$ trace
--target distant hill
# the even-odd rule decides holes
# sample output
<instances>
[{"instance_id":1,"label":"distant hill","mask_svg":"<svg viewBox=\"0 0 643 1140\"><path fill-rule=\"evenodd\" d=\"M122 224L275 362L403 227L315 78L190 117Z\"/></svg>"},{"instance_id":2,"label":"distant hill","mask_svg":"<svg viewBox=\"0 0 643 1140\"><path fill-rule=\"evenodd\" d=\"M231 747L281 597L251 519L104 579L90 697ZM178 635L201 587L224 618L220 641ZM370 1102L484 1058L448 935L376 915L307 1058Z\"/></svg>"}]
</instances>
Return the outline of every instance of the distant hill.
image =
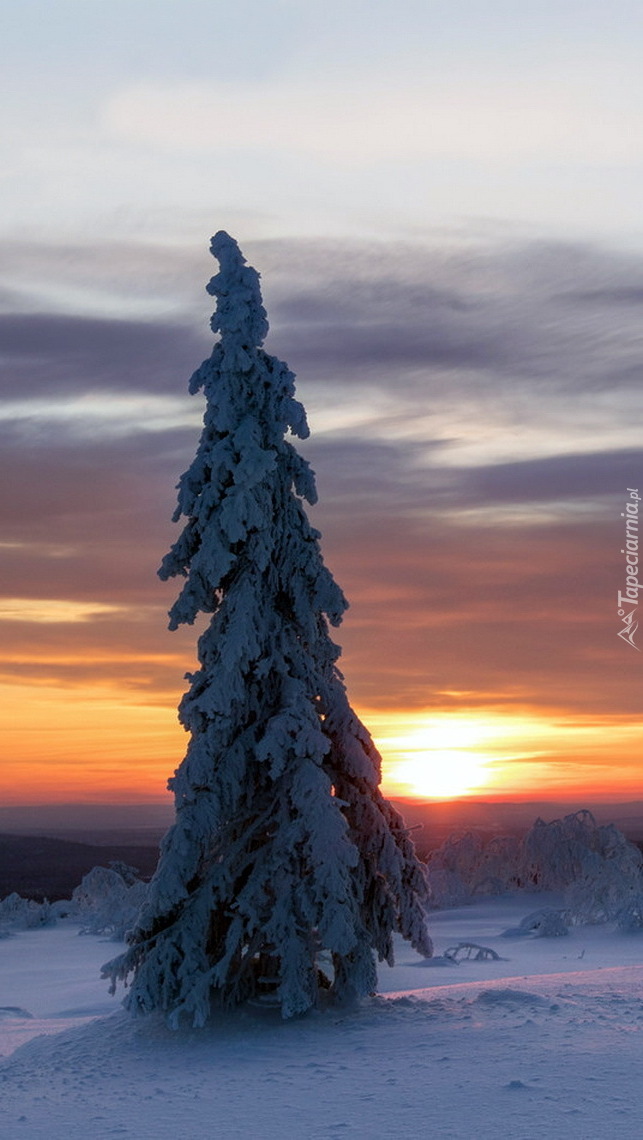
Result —
<instances>
[{"instance_id":1,"label":"distant hill","mask_svg":"<svg viewBox=\"0 0 643 1140\"><path fill-rule=\"evenodd\" d=\"M165 802L148 804L86 804L82 803L0 806L0 833L56 837L95 845L156 846L174 819L173 804L169 796Z\"/></svg>"},{"instance_id":2,"label":"distant hill","mask_svg":"<svg viewBox=\"0 0 643 1140\"><path fill-rule=\"evenodd\" d=\"M144 876L150 875L155 867L160 839L174 820L173 806L169 797L165 802L149 804L65 804L0 807L0 898L15 889L20 893L31 892L31 897L66 898L85 872L95 865L119 859L140 868ZM393 801L410 828L418 828L412 834L421 857L436 848L454 831L475 830L485 839L498 834L524 834L539 815L547 821L586 807L592 811L599 823L615 823L632 842L643 841L643 801L612 803L529 801L512 802L470 799L447 801ZM33 840L44 837L39 845L25 846L22 857L12 855L6 842L11 839ZM45 842L58 843L57 847L47 847Z\"/></svg>"},{"instance_id":3,"label":"distant hill","mask_svg":"<svg viewBox=\"0 0 643 1140\"><path fill-rule=\"evenodd\" d=\"M96 865L108 866L109 862L119 860L137 868L144 879L152 875L158 859L158 847L149 847L120 845L114 846L95 846L54 838L0 834L0 900L15 891L22 896L41 901L46 898L52 901L69 897L84 875Z\"/></svg>"}]
</instances>

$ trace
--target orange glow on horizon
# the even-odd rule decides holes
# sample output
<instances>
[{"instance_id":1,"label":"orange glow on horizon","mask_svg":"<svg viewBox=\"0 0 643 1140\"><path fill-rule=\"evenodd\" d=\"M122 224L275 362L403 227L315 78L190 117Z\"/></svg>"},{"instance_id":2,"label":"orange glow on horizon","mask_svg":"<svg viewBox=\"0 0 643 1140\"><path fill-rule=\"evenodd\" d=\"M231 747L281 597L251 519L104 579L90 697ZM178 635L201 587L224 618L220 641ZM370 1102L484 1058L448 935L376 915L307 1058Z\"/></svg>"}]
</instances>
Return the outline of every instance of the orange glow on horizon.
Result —
<instances>
[{"instance_id":1,"label":"orange glow on horizon","mask_svg":"<svg viewBox=\"0 0 643 1140\"><path fill-rule=\"evenodd\" d=\"M390 798L426 801L477 797L489 799L640 798L640 722L608 717L598 726L595 718L566 717L556 711L545 717L540 710L503 712L493 708L467 708L457 712L359 709L360 715L383 755L383 793ZM70 685L48 684L41 680L31 685L0 684L5 758L0 779L0 802L5 804L61 802L150 802L167 798L166 783L184 756L187 738L176 715L176 694L139 684L121 685L107 681ZM141 662L155 656L141 654ZM618 770L612 757L618 756Z\"/></svg>"},{"instance_id":2,"label":"orange glow on horizon","mask_svg":"<svg viewBox=\"0 0 643 1140\"><path fill-rule=\"evenodd\" d=\"M2 719L6 753L0 780L0 802L6 805L57 802L119 802L165 798L167 780L182 759L187 737L177 718L176 709L162 701L162 695L123 690L107 684L67 687L40 684L29 688L1 684L0 703L4 711Z\"/></svg>"},{"instance_id":3,"label":"orange glow on horizon","mask_svg":"<svg viewBox=\"0 0 643 1140\"><path fill-rule=\"evenodd\" d=\"M0 723L5 748L0 775L0 804L157 801L167 799L166 782L184 757L187 739L176 714L185 668L193 668L194 629L167 636L157 605L144 613L133 608L87 602L11 599L0 605L0 623L6 639L0 683ZM383 755L382 791L390 798L426 801L465 798L506 799L643 799L640 784L641 719L619 715L589 716L538 706L499 704L507 695L452 688L437 694L450 709L355 707Z\"/></svg>"}]
</instances>

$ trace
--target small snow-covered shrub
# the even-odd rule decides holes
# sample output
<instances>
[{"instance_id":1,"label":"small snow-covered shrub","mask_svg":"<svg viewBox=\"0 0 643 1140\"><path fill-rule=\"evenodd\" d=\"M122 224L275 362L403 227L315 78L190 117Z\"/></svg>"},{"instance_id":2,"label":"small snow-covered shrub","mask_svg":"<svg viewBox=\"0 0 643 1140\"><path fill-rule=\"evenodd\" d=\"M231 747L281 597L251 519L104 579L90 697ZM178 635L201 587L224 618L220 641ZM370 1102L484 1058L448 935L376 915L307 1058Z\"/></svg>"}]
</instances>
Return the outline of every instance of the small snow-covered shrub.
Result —
<instances>
[{"instance_id":1,"label":"small snow-covered shrub","mask_svg":"<svg viewBox=\"0 0 643 1140\"><path fill-rule=\"evenodd\" d=\"M617 869L603 863L597 866L594 871L571 883L564 894L567 915L572 925L600 924L615 919L618 913L622 911L631 893L626 882L621 877Z\"/></svg>"},{"instance_id":2,"label":"small snow-covered shrub","mask_svg":"<svg viewBox=\"0 0 643 1140\"><path fill-rule=\"evenodd\" d=\"M27 900L22 898L17 892L13 892L0 902L0 922L6 926L14 926L22 924L27 906Z\"/></svg>"},{"instance_id":3,"label":"small snow-covered shrub","mask_svg":"<svg viewBox=\"0 0 643 1140\"><path fill-rule=\"evenodd\" d=\"M475 874L473 888L474 894L488 894L499 895L510 889L516 889L522 885L521 874L521 840L515 836L495 836L484 846Z\"/></svg>"},{"instance_id":4,"label":"small snow-covered shrub","mask_svg":"<svg viewBox=\"0 0 643 1140\"><path fill-rule=\"evenodd\" d=\"M40 903L30 899L25 899L14 892L0 902L0 926L4 929L34 929L55 924L56 919L51 906L47 901Z\"/></svg>"},{"instance_id":5,"label":"small snow-covered shrub","mask_svg":"<svg viewBox=\"0 0 643 1140\"><path fill-rule=\"evenodd\" d=\"M75 888L72 899L82 923L81 933L94 934L110 934L114 940L122 940L134 923L147 892L147 885L138 879L129 885L118 871L96 865L83 879L79 887Z\"/></svg>"},{"instance_id":6,"label":"small snow-covered shrub","mask_svg":"<svg viewBox=\"0 0 643 1140\"><path fill-rule=\"evenodd\" d=\"M429 863L427 875L429 890L428 906L433 909L444 909L456 907L463 905L470 900L471 894L457 872L444 868Z\"/></svg>"},{"instance_id":7,"label":"small snow-covered shrub","mask_svg":"<svg viewBox=\"0 0 643 1140\"><path fill-rule=\"evenodd\" d=\"M635 933L643 931L643 891L633 896L617 915L617 925L619 930L626 933Z\"/></svg>"},{"instance_id":8,"label":"small snow-covered shrub","mask_svg":"<svg viewBox=\"0 0 643 1140\"><path fill-rule=\"evenodd\" d=\"M139 873L139 869L128 864L121 860L115 860L108 863L109 868L119 874L128 887L140 881Z\"/></svg>"},{"instance_id":9,"label":"small snow-covered shrub","mask_svg":"<svg viewBox=\"0 0 643 1140\"><path fill-rule=\"evenodd\" d=\"M444 957L452 961L457 962L464 960L482 961L489 960L500 960L500 956L496 951L491 948L468 942L463 942L445 950Z\"/></svg>"},{"instance_id":10,"label":"small snow-covered shrub","mask_svg":"<svg viewBox=\"0 0 643 1140\"><path fill-rule=\"evenodd\" d=\"M633 844L613 825L598 827L592 819L595 831L595 844L575 880L568 885L565 894L566 907L571 922L576 925L600 923L614 920L633 898L640 894L643 887L641 868L643 858L639 849Z\"/></svg>"},{"instance_id":11,"label":"small snow-covered shrub","mask_svg":"<svg viewBox=\"0 0 643 1140\"><path fill-rule=\"evenodd\" d=\"M538 818L523 840L523 868L526 879L540 890L563 890L584 880L595 880L603 875L608 865L629 882L639 877L643 858L640 851L613 825L599 826L590 811L582 810L547 823Z\"/></svg>"},{"instance_id":12,"label":"small snow-covered shrub","mask_svg":"<svg viewBox=\"0 0 643 1140\"><path fill-rule=\"evenodd\" d=\"M583 811L567 816L562 820L558 819L547 822L538 818L525 836L523 842L523 865L526 881L535 888L548 891L563 890L588 871L597 869L600 862L599 839L594 819L588 811Z\"/></svg>"},{"instance_id":13,"label":"small snow-covered shrub","mask_svg":"<svg viewBox=\"0 0 643 1140\"><path fill-rule=\"evenodd\" d=\"M455 834L448 837L438 849L430 854L427 869L427 875L429 887L429 905L435 908L457 907L468 901L473 893L473 884L477 878L483 847L481 837L471 831L459 836Z\"/></svg>"},{"instance_id":14,"label":"small snow-covered shrub","mask_svg":"<svg viewBox=\"0 0 643 1140\"><path fill-rule=\"evenodd\" d=\"M460 906L478 896L500 894L512 889L564 892L566 923L575 925L613 921L631 905L635 916L637 897L643 897L642 853L612 824L599 827L590 811L582 810L547 823L539 817L521 841L514 837L495 837L486 844L475 833L451 836L428 857L428 876L431 905L436 908ZM549 937L565 933L566 928L555 930L562 922L539 910L540 936ZM506 936L535 933L535 928L506 931ZM622 922L635 923L637 919L624 917Z\"/></svg>"},{"instance_id":15,"label":"small snow-covered shrub","mask_svg":"<svg viewBox=\"0 0 643 1140\"><path fill-rule=\"evenodd\" d=\"M643 859L640 851L612 824L599 827L590 811L583 810L546 824L539 818L524 838L524 873L527 882L537 889L564 891L567 919L574 925L612 921L633 896L640 892L643 885L641 870Z\"/></svg>"},{"instance_id":16,"label":"small snow-covered shrub","mask_svg":"<svg viewBox=\"0 0 643 1140\"><path fill-rule=\"evenodd\" d=\"M26 929L35 929L41 927L54 925L56 920L51 907L50 903L46 900L39 904L33 900L27 900L27 906L25 916Z\"/></svg>"},{"instance_id":17,"label":"small snow-covered shrub","mask_svg":"<svg viewBox=\"0 0 643 1140\"><path fill-rule=\"evenodd\" d=\"M431 906L437 909L460 906L478 896L498 896L521 885L521 843L516 836L495 836L485 844L478 834L470 832L461 835L453 834L435 851L429 855L427 871Z\"/></svg>"},{"instance_id":18,"label":"small snow-covered shrub","mask_svg":"<svg viewBox=\"0 0 643 1140\"><path fill-rule=\"evenodd\" d=\"M559 937L568 935L568 928L562 911L547 907L535 911L524 917L518 927L519 933L532 934L536 937L543 938Z\"/></svg>"},{"instance_id":19,"label":"small snow-covered shrub","mask_svg":"<svg viewBox=\"0 0 643 1140\"><path fill-rule=\"evenodd\" d=\"M56 921L60 919L73 919L78 917L78 908L76 903L70 899L59 899L50 904L51 914Z\"/></svg>"}]
</instances>

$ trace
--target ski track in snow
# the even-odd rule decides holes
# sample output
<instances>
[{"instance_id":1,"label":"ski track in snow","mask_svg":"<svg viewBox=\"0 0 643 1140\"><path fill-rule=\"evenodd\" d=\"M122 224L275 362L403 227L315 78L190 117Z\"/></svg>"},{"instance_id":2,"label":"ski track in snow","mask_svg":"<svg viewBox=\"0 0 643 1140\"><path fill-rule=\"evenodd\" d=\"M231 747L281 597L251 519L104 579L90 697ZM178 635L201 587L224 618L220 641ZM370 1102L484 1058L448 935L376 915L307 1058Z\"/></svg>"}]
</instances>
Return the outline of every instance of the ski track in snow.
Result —
<instances>
[{"instance_id":1,"label":"ski track in snow","mask_svg":"<svg viewBox=\"0 0 643 1140\"><path fill-rule=\"evenodd\" d=\"M207 1140L318 1140L432 1136L439 1140L535 1140L546 1134L578 1140L599 1140L617 1129L620 1140L639 1140L643 1135L643 1110L639 1094L643 1044L643 964L606 964L643 958L643 938L606 936L604 931L575 932L567 939L542 940L504 950L511 961L418 971L411 955L387 975L401 990L367 1000L356 1012L330 1011L283 1023L276 1012L250 1009L222 1018L215 1027L171 1033L157 1016L135 1021L120 1010L98 1018L111 1004L91 973L72 984L73 963L64 962L64 983L57 981L51 951L78 952L76 970L109 957L114 946L96 939L72 939L72 931L59 929L18 935L0 945L0 962L6 964L0 989L0 1004L24 1010L0 1009L0 1052L15 1050L0 1063L1 1134L4 1140L105 1140L109 1137ZM507 926L501 905L488 904L440 914L441 940L446 946L460 927ZM578 970L580 954L596 960L601 946L601 968ZM26 986L37 961L43 962L28 1005ZM430 983L430 988L410 988L408 977ZM523 960L532 972L518 973ZM543 972L533 969L539 956Z\"/></svg>"}]
</instances>

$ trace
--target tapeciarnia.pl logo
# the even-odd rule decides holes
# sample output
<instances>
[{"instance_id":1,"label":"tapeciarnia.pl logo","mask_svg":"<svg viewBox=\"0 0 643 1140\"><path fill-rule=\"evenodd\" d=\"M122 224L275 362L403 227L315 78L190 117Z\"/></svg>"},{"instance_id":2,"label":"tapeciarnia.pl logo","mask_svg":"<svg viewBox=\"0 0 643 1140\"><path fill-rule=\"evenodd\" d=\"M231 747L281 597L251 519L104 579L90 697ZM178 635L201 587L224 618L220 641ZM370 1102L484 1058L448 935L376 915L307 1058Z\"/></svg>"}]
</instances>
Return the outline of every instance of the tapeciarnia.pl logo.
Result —
<instances>
[{"instance_id":1,"label":"tapeciarnia.pl logo","mask_svg":"<svg viewBox=\"0 0 643 1140\"><path fill-rule=\"evenodd\" d=\"M638 582L639 562L639 541L638 537L640 496L637 488L627 488L630 498L626 501L625 510L620 516L625 519L625 545L621 552L625 557L626 583L624 592L618 590L617 611L622 621L622 627L616 635L639 651L639 648L633 639L638 627L638 623L635 619L639 598L639 590L643 589L643 584Z\"/></svg>"}]
</instances>

